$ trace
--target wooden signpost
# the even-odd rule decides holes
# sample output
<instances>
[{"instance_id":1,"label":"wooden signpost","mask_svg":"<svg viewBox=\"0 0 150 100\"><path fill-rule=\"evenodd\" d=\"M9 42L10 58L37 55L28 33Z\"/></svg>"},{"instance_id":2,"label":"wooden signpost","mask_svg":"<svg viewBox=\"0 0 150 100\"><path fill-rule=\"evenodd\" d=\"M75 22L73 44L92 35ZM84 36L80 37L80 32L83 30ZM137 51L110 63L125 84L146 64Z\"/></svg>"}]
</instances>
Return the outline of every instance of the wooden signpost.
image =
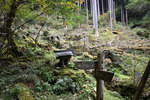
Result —
<instances>
[{"instance_id":1,"label":"wooden signpost","mask_svg":"<svg viewBox=\"0 0 150 100\"><path fill-rule=\"evenodd\" d=\"M104 98L104 91L103 93L104 89L103 91L104 85L104 81L111 82L111 81L113 77L114 73L105 71L103 71L104 67L104 54L98 54L98 61L76 61L74 62L77 68L80 69L95 69L95 71L97 84L96 88L97 86L96 95L97 93L96 98L96 100L103 100Z\"/></svg>"}]
</instances>

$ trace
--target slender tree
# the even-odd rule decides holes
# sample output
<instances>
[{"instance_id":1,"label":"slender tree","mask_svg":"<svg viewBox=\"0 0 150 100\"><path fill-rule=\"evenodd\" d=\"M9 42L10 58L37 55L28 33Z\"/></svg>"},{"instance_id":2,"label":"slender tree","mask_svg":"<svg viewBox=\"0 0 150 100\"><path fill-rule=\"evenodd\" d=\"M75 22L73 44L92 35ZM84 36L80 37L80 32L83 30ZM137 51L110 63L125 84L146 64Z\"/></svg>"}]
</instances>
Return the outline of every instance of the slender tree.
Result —
<instances>
[{"instance_id":1,"label":"slender tree","mask_svg":"<svg viewBox=\"0 0 150 100\"><path fill-rule=\"evenodd\" d=\"M115 6L115 1L113 1L113 13L114 23L116 23L116 19Z\"/></svg>"},{"instance_id":2,"label":"slender tree","mask_svg":"<svg viewBox=\"0 0 150 100\"><path fill-rule=\"evenodd\" d=\"M85 5L86 3L86 13L87 23L88 25L88 0L86 0Z\"/></svg>"},{"instance_id":3,"label":"slender tree","mask_svg":"<svg viewBox=\"0 0 150 100\"><path fill-rule=\"evenodd\" d=\"M113 28L112 19L112 0L109 0L109 6L110 18L110 22L111 34L113 32Z\"/></svg>"},{"instance_id":4,"label":"slender tree","mask_svg":"<svg viewBox=\"0 0 150 100\"><path fill-rule=\"evenodd\" d=\"M95 30L95 36L99 36L98 31L98 27L97 14L97 7L96 0L93 0L93 4L92 2L93 6L93 26Z\"/></svg>"},{"instance_id":5,"label":"slender tree","mask_svg":"<svg viewBox=\"0 0 150 100\"><path fill-rule=\"evenodd\" d=\"M102 0L101 4L102 6L102 16L104 13L104 1Z\"/></svg>"},{"instance_id":6,"label":"slender tree","mask_svg":"<svg viewBox=\"0 0 150 100\"><path fill-rule=\"evenodd\" d=\"M123 11L122 7L123 9L122 4L120 8L121 12L121 21L123 24Z\"/></svg>"},{"instance_id":7,"label":"slender tree","mask_svg":"<svg viewBox=\"0 0 150 100\"><path fill-rule=\"evenodd\" d=\"M97 0L97 12L99 18L100 16L100 7L99 0Z\"/></svg>"},{"instance_id":8,"label":"slender tree","mask_svg":"<svg viewBox=\"0 0 150 100\"><path fill-rule=\"evenodd\" d=\"M90 11L91 9L91 13L93 16L93 3L92 5L93 1L94 0L90 0L90 9L91 7Z\"/></svg>"},{"instance_id":9,"label":"slender tree","mask_svg":"<svg viewBox=\"0 0 150 100\"><path fill-rule=\"evenodd\" d=\"M128 26L128 13L126 8L126 26Z\"/></svg>"},{"instance_id":10,"label":"slender tree","mask_svg":"<svg viewBox=\"0 0 150 100\"><path fill-rule=\"evenodd\" d=\"M123 16L122 14L122 20L123 22L121 23L125 24L125 16L124 12L125 14L124 9L124 5L122 8L122 12Z\"/></svg>"}]
</instances>

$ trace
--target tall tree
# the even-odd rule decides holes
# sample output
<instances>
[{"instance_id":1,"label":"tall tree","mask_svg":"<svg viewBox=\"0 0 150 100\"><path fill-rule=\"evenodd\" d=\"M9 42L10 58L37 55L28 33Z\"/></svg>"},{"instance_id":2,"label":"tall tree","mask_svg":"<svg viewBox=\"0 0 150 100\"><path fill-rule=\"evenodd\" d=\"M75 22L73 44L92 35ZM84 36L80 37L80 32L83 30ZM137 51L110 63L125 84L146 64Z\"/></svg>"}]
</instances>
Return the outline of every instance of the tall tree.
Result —
<instances>
[{"instance_id":1,"label":"tall tree","mask_svg":"<svg viewBox=\"0 0 150 100\"><path fill-rule=\"evenodd\" d=\"M110 25L109 23L111 30L111 34L113 32L113 28L112 19L113 15L112 17L112 7L113 9L112 4L113 0L109 0L109 6L110 18Z\"/></svg>"},{"instance_id":2,"label":"tall tree","mask_svg":"<svg viewBox=\"0 0 150 100\"><path fill-rule=\"evenodd\" d=\"M102 6L102 16L104 13L104 1L102 0L101 4Z\"/></svg>"},{"instance_id":3,"label":"tall tree","mask_svg":"<svg viewBox=\"0 0 150 100\"><path fill-rule=\"evenodd\" d=\"M97 12L99 18L100 16L100 4L99 0L97 0Z\"/></svg>"},{"instance_id":4,"label":"tall tree","mask_svg":"<svg viewBox=\"0 0 150 100\"><path fill-rule=\"evenodd\" d=\"M93 0L93 4L92 2L93 6L93 26L95 30L95 36L99 36L98 31L98 26L97 13L97 7L96 0Z\"/></svg>"},{"instance_id":5,"label":"tall tree","mask_svg":"<svg viewBox=\"0 0 150 100\"><path fill-rule=\"evenodd\" d=\"M85 5L86 3L86 12L87 24L88 22L88 0L86 0Z\"/></svg>"},{"instance_id":6,"label":"tall tree","mask_svg":"<svg viewBox=\"0 0 150 100\"><path fill-rule=\"evenodd\" d=\"M126 26L128 26L128 13L126 8Z\"/></svg>"},{"instance_id":7,"label":"tall tree","mask_svg":"<svg viewBox=\"0 0 150 100\"><path fill-rule=\"evenodd\" d=\"M90 8L92 9L90 9L92 16L93 14L93 0L90 0Z\"/></svg>"},{"instance_id":8,"label":"tall tree","mask_svg":"<svg viewBox=\"0 0 150 100\"><path fill-rule=\"evenodd\" d=\"M113 1L113 15L114 23L116 23L116 19L115 6L115 1Z\"/></svg>"}]
</instances>

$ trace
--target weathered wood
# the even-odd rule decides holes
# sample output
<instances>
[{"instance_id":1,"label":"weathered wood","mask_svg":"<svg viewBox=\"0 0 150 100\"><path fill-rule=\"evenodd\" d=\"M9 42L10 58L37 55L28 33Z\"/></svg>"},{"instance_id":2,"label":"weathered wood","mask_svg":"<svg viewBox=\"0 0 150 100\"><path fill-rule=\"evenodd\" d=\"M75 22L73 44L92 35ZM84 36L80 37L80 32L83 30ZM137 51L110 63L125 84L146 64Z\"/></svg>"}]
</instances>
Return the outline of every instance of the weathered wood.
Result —
<instances>
[{"instance_id":1,"label":"weathered wood","mask_svg":"<svg viewBox=\"0 0 150 100\"><path fill-rule=\"evenodd\" d=\"M128 49L141 50L150 50L150 47L122 47L118 49L123 49L124 50Z\"/></svg>"},{"instance_id":2,"label":"weathered wood","mask_svg":"<svg viewBox=\"0 0 150 100\"><path fill-rule=\"evenodd\" d=\"M96 96L96 100L104 100L104 80L103 82L100 78L96 78L97 83L96 88L97 86L97 92L96 90L97 95ZM98 70L98 76L100 76L99 70L100 71L102 71L104 67L104 54L98 54L98 64L95 70L96 70L96 73Z\"/></svg>"},{"instance_id":3,"label":"weathered wood","mask_svg":"<svg viewBox=\"0 0 150 100\"><path fill-rule=\"evenodd\" d=\"M111 82L112 79L114 75L114 73L105 71L97 71L97 73L99 73L96 77L97 79L106 81L107 82Z\"/></svg>"},{"instance_id":4,"label":"weathered wood","mask_svg":"<svg viewBox=\"0 0 150 100\"><path fill-rule=\"evenodd\" d=\"M139 84L135 94L133 100L138 100L139 97L142 92L147 80L148 80L148 79L150 72L150 60L146 68L141 80Z\"/></svg>"},{"instance_id":5,"label":"weathered wood","mask_svg":"<svg viewBox=\"0 0 150 100\"><path fill-rule=\"evenodd\" d=\"M72 56L73 55L72 50L63 50L59 51L53 51L56 53L56 57L65 56Z\"/></svg>"},{"instance_id":6,"label":"weathered wood","mask_svg":"<svg viewBox=\"0 0 150 100\"><path fill-rule=\"evenodd\" d=\"M76 61L74 62L77 68L80 69L95 69L97 65L98 62L96 61Z\"/></svg>"}]
</instances>

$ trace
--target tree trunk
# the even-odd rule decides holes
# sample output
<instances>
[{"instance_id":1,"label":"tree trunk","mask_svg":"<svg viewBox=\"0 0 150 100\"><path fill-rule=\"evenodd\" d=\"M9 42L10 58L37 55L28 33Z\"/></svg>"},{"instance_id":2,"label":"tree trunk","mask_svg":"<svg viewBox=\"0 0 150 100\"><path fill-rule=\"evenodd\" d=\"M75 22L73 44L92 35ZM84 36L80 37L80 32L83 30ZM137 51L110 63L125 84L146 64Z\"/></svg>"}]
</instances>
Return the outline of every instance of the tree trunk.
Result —
<instances>
[{"instance_id":1,"label":"tree trunk","mask_svg":"<svg viewBox=\"0 0 150 100\"><path fill-rule=\"evenodd\" d=\"M121 7L121 21L123 25L125 22L124 12L124 8L122 4Z\"/></svg>"},{"instance_id":2,"label":"tree trunk","mask_svg":"<svg viewBox=\"0 0 150 100\"><path fill-rule=\"evenodd\" d=\"M114 18L113 16L114 20L115 25L116 23L116 19L115 6L115 0L113 3L113 14Z\"/></svg>"},{"instance_id":3,"label":"tree trunk","mask_svg":"<svg viewBox=\"0 0 150 100\"><path fill-rule=\"evenodd\" d=\"M126 26L128 26L128 13L126 8Z\"/></svg>"},{"instance_id":4,"label":"tree trunk","mask_svg":"<svg viewBox=\"0 0 150 100\"><path fill-rule=\"evenodd\" d=\"M101 3L102 7L102 16L104 13L104 1L102 0L102 5Z\"/></svg>"},{"instance_id":5,"label":"tree trunk","mask_svg":"<svg viewBox=\"0 0 150 100\"><path fill-rule=\"evenodd\" d=\"M19 52L16 45L14 41L14 33L11 28L12 26L12 24L14 20L17 9L18 5L19 7L19 2L18 4L16 0L13 0L11 4L10 11L7 16L8 16L6 22L3 27L4 28L4 32L7 33L8 45L8 49L10 45L11 47L11 51L17 56L18 56L22 53L19 53Z\"/></svg>"},{"instance_id":6,"label":"tree trunk","mask_svg":"<svg viewBox=\"0 0 150 100\"><path fill-rule=\"evenodd\" d=\"M81 2L80 4L81 0L79 0L79 5L81 9Z\"/></svg>"},{"instance_id":7,"label":"tree trunk","mask_svg":"<svg viewBox=\"0 0 150 100\"><path fill-rule=\"evenodd\" d=\"M123 24L123 9L122 4L120 10L121 8L121 21Z\"/></svg>"},{"instance_id":8,"label":"tree trunk","mask_svg":"<svg viewBox=\"0 0 150 100\"><path fill-rule=\"evenodd\" d=\"M100 16L100 9L99 0L97 0L97 12L99 18Z\"/></svg>"},{"instance_id":9,"label":"tree trunk","mask_svg":"<svg viewBox=\"0 0 150 100\"><path fill-rule=\"evenodd\" d=\"M93 4L92 2L93 6L93 24L95 31L95 36L99 36L98 31L98 27L97 14L97 9L96 0L93 0Z\"/></svg>"},{"instance_id":10,"label":"tree trunk","mask_svg":"<svg viewBox=\"0 0 150 100\"><path fill-rule=\"evenodd\" d=\"M110 22L111 34L113 30L112 19L112 0L109 0L109 5L110 17Z\"/></svg>"},{"instance_id":11,"label":"tree trunk","mask_svg":"<svg viewBox=\"0 0 150 100\"><path fill-rule=\"evenodd\" d=\"M125 23L125 16L124 12L125 14L124 10L124 6L122 9L123 13L122 11L123 15L122 18L123 16L122 20L123 18L123 26Z\"/></svg>"},{"instance_id":12,"label":"tree trunk","mask_svg":"<svg viewBox=\"0 0 150 100\"><path fill-rule=\"evenodd\" d=\"M86 0L85 5L86 3L86 11L87 23L88 25L88 0Z\"/></svg>"},{"instance_id":13,"label":"tree trunk","mask_svg":"<svg viewBox=\"0 0 150 100\"><path fill-rule=\"evenodd\" d=\"M93 16L93 5L92 2L93 4L92 0L90 0L90 3L91 13Z\"/></svg>"}]
</instances>

